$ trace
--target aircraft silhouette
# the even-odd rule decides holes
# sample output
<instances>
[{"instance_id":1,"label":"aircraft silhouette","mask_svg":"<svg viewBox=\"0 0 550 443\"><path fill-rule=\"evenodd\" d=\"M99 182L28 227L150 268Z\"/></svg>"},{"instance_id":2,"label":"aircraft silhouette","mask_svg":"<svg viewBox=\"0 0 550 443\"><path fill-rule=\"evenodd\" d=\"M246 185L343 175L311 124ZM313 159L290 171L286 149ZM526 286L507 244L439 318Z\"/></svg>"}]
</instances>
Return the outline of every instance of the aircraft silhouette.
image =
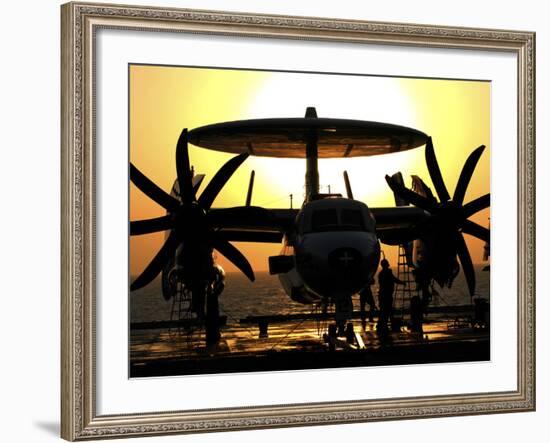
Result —
<instances>
[{"instance_id":1,"label":"aircraft silhouette","mask_svg":"<svg viewBox=\"0 0 550 443\"><path fill-rule=\"evenodd\" d=\"M464 272L471 296L475 291L475 273L463 234L468 234L490 243L490 231L467 218L490 206L490 193L464 204L464 196L484 146L475 149L466 160L452 198L443 180L430 136L414 129L384 123L326 118L318 118L314 108L308 108L304 118L257 119L222 123L182 131L176 146L176 181L170 194L161 189L130 163L130 180L144 193L167 211L166 216L130 222L130 235L141 235L162 231L167 232L164 244L144 270L131 284L131 291L144 287L162 273L164 298L174 297L174 282L180 282L191 294L192 310L205 325L207 345L219 340L218 297L223 289L224 273L213 257L214 250L223 255L251 280L256 278L247 258L230 242L262 242L283 244L281 254L269 258L270 273L279 275L282 286L291 299L301 303L334 303L337 318L348 318L352 296L367 285L377 270L380 259L380 243L392 245L412 245L416 252L414 266L426 281L436 280L440 285L451 285L459 270L458 260ZM400 173L385 177L400 206L386 208L370 208L363 202L354 199L348 173L343 171L347 196L319 193L318 158L327 158L378 155L416 148L423 145L431 179L438 197L420 179L416 192L405 187ZM249 155L302 158L306 160L305 199L300 209L268 209L251 205L254 175L252 170L245 206L213 209L214 201L229 179ZM238 154L223 165L198 196L204 176L195 174L190 165L188 142L197 146Z\"/></svg>"}]
</instances>

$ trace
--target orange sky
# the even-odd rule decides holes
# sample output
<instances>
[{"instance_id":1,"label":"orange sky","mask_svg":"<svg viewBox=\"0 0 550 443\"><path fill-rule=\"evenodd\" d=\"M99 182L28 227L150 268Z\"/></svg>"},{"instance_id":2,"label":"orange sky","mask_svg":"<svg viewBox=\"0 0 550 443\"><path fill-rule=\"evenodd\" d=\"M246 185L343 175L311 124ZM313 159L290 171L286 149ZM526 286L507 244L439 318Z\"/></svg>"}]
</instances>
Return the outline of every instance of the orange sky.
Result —
<instances>
[{"instance_id":1,"label":"orange sky","mask_svg":"<svg viewBox=\"0 0 550 443\"><path fill-rule=\"evenodd\" d=\"M452 195L463 164L469 153L482 143L487 146L475 172L466 195L465 203L490 191L490 83L484 82L292 73L132 65L130 71L130 161L168 193L175 178L175 145L182 128L193 128L207 124L251 118L286 117L302 117L307 106L315 106L319 117L347 118L379 121L412 127L431 135L447 188ZM345 192L342 171L348 170L355 198L372 207L393 206L393 196L383 176L401 170L409 187L411 174L419 175L431 186L422 148L405 152L375 157L319 160L321 191ZM305 160L250 157L233 176L214 203L215 207L235 206L244 204L250 170L256 170L253 204L266 207L289 207L289 194L293 194L295 207L302 202L305 167ZM130 237L130 271L132 275L139 274L162 245L164 233ZM231 155L191 146L190 156L196 172L206 174L205 184ZM165 211L130 183L130 221L163 215ZM267 270L267 257L280 252L280 245L236 244L257 271ZM481 262L483 242L465 235L474 262ZM489 213L488 209L471 218L479 224L487 225ZM222 257L218 256L219 262L228 273L236 269ZM395 263L395 248L383 247L388 257Z\"/></svg>"}]
</instances>

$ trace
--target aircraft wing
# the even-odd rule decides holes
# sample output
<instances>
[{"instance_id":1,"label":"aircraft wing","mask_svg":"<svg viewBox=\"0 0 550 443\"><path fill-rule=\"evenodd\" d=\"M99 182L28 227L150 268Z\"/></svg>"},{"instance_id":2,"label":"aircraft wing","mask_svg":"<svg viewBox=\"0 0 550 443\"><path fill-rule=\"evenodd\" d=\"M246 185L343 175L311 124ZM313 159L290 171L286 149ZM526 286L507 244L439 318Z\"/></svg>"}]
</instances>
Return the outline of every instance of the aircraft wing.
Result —
<instances>
[{"instance_id":1,"label":"aircraft wing","mask_svg":"<svg viewBox=\"0 0 550 443\"><path fill-rule=\"evenodd\" d=\"M220 229L219 234L226 240L232 242L245 242L268 243L281 243L283 238L283 233L275 231L260 231L237 229Z\"/></svg>"},{"instance_id":2,"label":"aircraft wing","mask_svg":"<svg viewBox=\"0 0 550 443\"><path fill-rule=\"evenodd\" d=\"M298 209L269 209L252 206L241 206L230 208L212 208L209 214L212 225L220 234L224 238L229 241L244 242L277 243L281 242L284 234L292 229L293 224L298 213ZM416 227L417 223L426 219L429 215L426 211L412 206L402 206L400 207L376 208L369 208L376 220L376 232L382 243L393 245L402 244L417 238Z\"/></svg>"},{"instance_id":3,"label":"aircraft wing","mask_svg":"<svg viewBox=\"0 0 550 443\"><path fill-rule=\"evenodd\" d=\"M277 243L281 243L284 234L292 229L295 218L298 213L298 209L269 209L252 206L241 206L230 208L212 208L209 212L209 217L213 228L224 238L229 241L244 242Z\"/></svg>"},{"instance_id":4,"label":"aircraft wing","mask_svg":"<svg viewBox=\"0 0 550 443\"><path fill-rule=\"evenodd\" d=\"M405 243L417 238L417 234L416 225L420 222L426 219L429 215L426 211L412 206L396 206L398 207L378 208L369 208L376 220L376 231L381 242L390 245L397 245Z\"/></svg>"}]
</instances>

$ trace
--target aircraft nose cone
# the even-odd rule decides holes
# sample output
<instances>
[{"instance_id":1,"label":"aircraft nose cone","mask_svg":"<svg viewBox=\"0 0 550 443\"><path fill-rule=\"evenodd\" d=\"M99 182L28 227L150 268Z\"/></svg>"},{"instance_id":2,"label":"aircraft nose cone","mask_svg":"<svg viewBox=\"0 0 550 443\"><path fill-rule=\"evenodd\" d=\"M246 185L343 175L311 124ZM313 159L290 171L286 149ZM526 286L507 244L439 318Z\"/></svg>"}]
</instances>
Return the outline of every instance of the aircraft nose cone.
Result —
<instances>
[{"instance_id":1,"label":"aircraft nose cone","mask_svg":"<svg viewBox=\"0 0 550 443\"><path fill-rule=\"evenodd\" d=\"M362 257L361 253L357 250L353 248L348 247L342 247L334 250L329 254L328 259L329 266L334 269L344 271L351 270L361 265L362 261Z\"/></svg>"}]
</instances>

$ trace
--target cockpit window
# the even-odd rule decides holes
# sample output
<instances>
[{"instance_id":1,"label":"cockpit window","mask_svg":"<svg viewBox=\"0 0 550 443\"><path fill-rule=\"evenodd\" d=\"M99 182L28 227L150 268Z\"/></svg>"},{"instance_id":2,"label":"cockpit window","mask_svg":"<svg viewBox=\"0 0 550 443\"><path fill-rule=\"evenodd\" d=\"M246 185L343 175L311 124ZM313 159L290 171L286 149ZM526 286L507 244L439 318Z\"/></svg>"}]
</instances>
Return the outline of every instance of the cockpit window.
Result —
<instances>
[{"instance_id":1,"label":"cockpit window","mask_svg":"<svg viewBox=\"0 0 550 443\"><path fill-rule=\"evenodd\" d=\"M343 209L340 214L341 222L341 229L358 230L362 231L366 229L364 227L363 216L361 211L353 209Z\"/></svg>"},{"instance_id":2,"label":"cockpit window","mask_svg":"<svg viewBox=\"0 0 550 443\"><path fill-rule=\"evenodd\" d=\"M312 217L312 231L318 232L337 229L338 225L337 212L335 209L320 209L313 212Z\"/></svg>"},{"instance_id":3,"label":"cockpit window","mask_svg":"<svg viewBox=\"0 0 550 443\"><path fill-rule=\"evenodd\" d=\"M367 231L363 213L358 209L317 209L312 212L311 217L311 232L336 231Z\"/></svg>"}]
</instances>

